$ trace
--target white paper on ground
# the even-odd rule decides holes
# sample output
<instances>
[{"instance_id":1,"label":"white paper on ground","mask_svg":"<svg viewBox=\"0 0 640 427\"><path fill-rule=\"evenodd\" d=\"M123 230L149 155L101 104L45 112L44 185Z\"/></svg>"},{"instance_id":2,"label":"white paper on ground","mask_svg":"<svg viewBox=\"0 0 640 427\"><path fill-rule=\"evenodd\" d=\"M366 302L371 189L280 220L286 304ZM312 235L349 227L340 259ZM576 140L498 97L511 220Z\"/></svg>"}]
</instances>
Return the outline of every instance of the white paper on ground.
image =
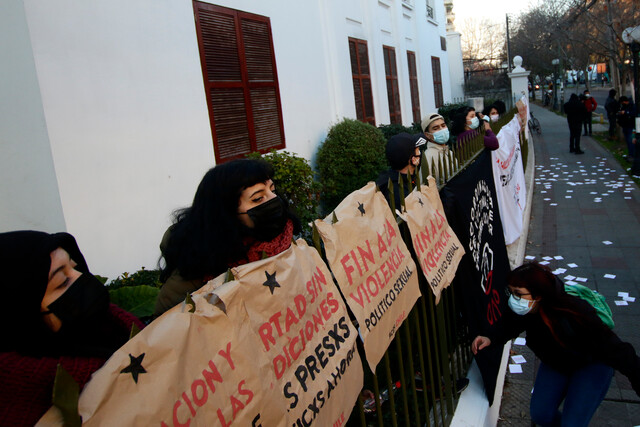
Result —
<instances>
[{"instance_id":1,"label":"white paper on ground","mask_svg":"<svg viewBox=\"0 0 640 427\"><path fill-rule=\"evenodd\" d=\"M619 291L617 295L619 297L627 297L630 295L628 294L630 293L626 292Z\"/></svg>"},{"instance_id":2,"label":"white paper on ground","mask_svg":"<svg viewBox=\"0 0 640 427\"><path fill-rule=\"evenodd\" d=\"M627 297L623 297L623 300L629 302L635 302L636 297L625 296Z\"/></svg>"},{"instance_id":3,"label":"white paper on ground","mask_svg":"<svg viewBox=\"0 0 640 427\"><path fill-rule=\"evenodd\" d=\"M606 245L610 245L613 243L610 241L606 240L601 242Z\"/></svg>"},{"instance_id":4,"label":"white paper on ground","mask_svg":"<svg viewBox=\"0 0 640 427\"><path fill-rule=\"evenodd\" d=\"M558 260L562 260L564 259L563 256L557 255L553 257L555 258L554 259Z\"/></svg>"},{"instance_id":5,"label":"white paper on ground","mask_svg":"<svg viewBox=\"0 0 640 427\"><path fill-rule=\"evenodd\" d=\"M616 300L614 301L617 306L627 306L628 304L628 302L623 300Z\"/></svg>"},{"instance_id":6,"label":"white paper on ground","mask_svg":"<svg viewBox=\"0 0 640 427\"><path fill-rule=\"evenodd\" d=\"M616 275L612 274L606 274L602 277L610 279L615 279L616 277Z\"/></svg>"},{"instance_id":7,"label":"white paper on ground","mask_svg":"<svg viewBox=\"0 0 640 427\"><path fill-rule=\"evenodd\" d=\"M588 279L583 277L577 277L575 280L579 282L587 282Z\"/></svg>"},{"instance_id":8,"label":"white paper on ground","mask_svg":"<svg viewBox=\"0 0 640 427\"><path fill-rule=\"evenodd\" d=\"M513 362L519 364L526 363L526 359L521 355L515 355L511 357L511 358Z\"/></svg>"},{"instance_id":9,"label":"white paper on ground","mask_svg":"<svg viewBox=\"0 0 640 427\"><path fill-rule=\"evenodd\" d=\"M513 374L518 373L523 373L521 365L517 364L509 364L509 372Z\"/></svg>"},{"instance_id":10,"label":"white paper on ground","mask_svg":"<svg viewBox=\"0 0 640 427\"><path fill-rule=\"evenodd\" d=\"M537 257L531 255L527 255L526 257L525 255L525 259L529 260L533 260Z\"/></svg>"},{"instance_id":11,"label":"white paper on ground","mask_svg":"<svg viewBox=\"0 0 640 427\"><path fill-rule=\"evenodd\" d=\"M564 279L570 281L575 280L576 277L571 275L568 275L564 277Z\"/></svg>"},{"instance_id":12,"label":"white paper on ground","mask_svg":"<svg viewBox=\"0 0 640 427\"><path fill-rule=\"evenodd\" d=\"M570 263L566 265L571 268L575 268L579 266L578 265L574 263Z\"/></svg>"},{"instance_id":13,"label":"white paper on ground","mask_svg":"<svg viewBox=\"0 0 640 427\"><path fill-rule=\"evenodd\" d=\"M551 263L548 261L542 261L538 263L542 265L547 265Z\"/></svg>"},{"instance_id":14,"label":"white paper on ground","mask_svg":"<svg viewBox=\"0 0 640 427\"><path fill-rule=\"evenodd\" d=\"M514 344L517 345L526 345L526 338L522 337L519 337L515 339Z\"/></svg>"}]
</instances>

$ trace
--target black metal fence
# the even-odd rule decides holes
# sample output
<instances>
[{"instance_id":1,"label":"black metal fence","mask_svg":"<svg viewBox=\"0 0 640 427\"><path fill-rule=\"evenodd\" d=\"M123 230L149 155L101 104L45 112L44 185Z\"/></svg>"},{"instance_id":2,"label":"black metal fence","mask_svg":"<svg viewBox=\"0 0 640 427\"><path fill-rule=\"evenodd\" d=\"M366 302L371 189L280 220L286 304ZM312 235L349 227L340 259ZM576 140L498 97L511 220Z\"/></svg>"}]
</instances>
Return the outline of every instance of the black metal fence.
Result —
<instances>
[{"instance_id":1,"label":"black metal fence","mask_svg":"<svg viewBox=\"0 0 640 427\"><path fill-rule=\"evenodd\" d=\"M396 335L374 373L365 365L364 387L347 425L360 426L448 426L452 420L461 390L469 383L465 378L472 360L468 328L460 311L454 288L450 286L442 292L439 304L435 305L435 298L423 274L418 274L420 287L422 294ZM471 164L484 148L483 132L472 139L455 142L452 157L439 163L435 177L439 190L446 186L447 182ZM433 165L428 165L423 155L423 166L418 174L417 186L425 185ZM492 130L497 134L501 127L510 121L517 111L513 108L492 126ZM403 239L413 253L411 239L406 223L397 217ZM410 181L406 188L400 184L401 200L413 190ZM526 145L521 135L522 156L525 165L527 156ZM319 236L314 228L314 241L318 250L322 253ZM395 212L393 188L389 185L391 209ZM365 354L361 346L361 354Z\"/></svg>"}]
</instances>

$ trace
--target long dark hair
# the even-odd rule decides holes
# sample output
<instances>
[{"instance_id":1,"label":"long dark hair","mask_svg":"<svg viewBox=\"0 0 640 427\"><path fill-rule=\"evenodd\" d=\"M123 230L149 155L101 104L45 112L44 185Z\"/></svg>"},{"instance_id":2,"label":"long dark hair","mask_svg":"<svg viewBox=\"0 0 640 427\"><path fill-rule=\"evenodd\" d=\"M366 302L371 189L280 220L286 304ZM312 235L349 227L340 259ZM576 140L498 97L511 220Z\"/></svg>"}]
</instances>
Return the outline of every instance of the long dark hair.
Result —
<instances>
[{"instance_id":1,"label":"long dark hair","mask_svg":"<svg viewBox=\"0 0 640 427\"><path fill-rule=\"evenodd\" d=\"M471 111L475 111L475 108L468 106L459 108L453 115L452 118L451 129L451 133L456 136L465 131L465 126L467 125L466 118L467 114Z\"/></svg>"},{"instance_id":2,"label":"long dark hair","mask_svg":"<svg viewBox=\"0 0 640 427\"><path fill-rule=\"evenodd\" d=\"M161 272L160 281L165 282L175 269L186 280L203 279L208 276L216 276L225 271L230 261L245 257L246 249L243 244L244 228L237 216L239 199L243 190L256 184L267 181L273 177L273 167L263 160L249 159L239 159L215 166L205 174L196 191L192 206L175 212L168 243L161 251L165 264Z\"/></svg>"},{"instance_id":3,"label":"long dark hair","mask_svg":"<svg viewBox=\"0 0 640 427\"><path fill-rule=\"evenodd\" d=\"M549 268L534 262L524 264L510 272L507 276L507 284L514 287L526 288L530 293L533 299L537 299L537 312L556 340L562 345L566 345L558 334L558 322L561 316L569 316L582 326L591 330L605 333L609 331L608 327L603 323L591 305L578 297L566 293L563 282L553 274Z\"/></svg>"}]
</instances>

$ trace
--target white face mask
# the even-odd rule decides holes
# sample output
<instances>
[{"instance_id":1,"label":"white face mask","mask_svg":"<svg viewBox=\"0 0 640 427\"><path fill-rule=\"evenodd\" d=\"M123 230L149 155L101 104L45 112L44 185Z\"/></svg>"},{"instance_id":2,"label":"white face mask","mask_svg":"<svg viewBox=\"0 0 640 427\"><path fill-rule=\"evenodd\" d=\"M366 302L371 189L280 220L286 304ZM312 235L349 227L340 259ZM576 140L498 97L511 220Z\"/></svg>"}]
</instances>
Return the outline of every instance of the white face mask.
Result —
<instances>
[{"instance_id":1,"label":"white face mask","mask_svg":"<svg viewBox=\"0 0 640 427\"><path fill-rule=\"evenodd\" d=\"M499 115L497 114L493 115L491 115L490 118L492 122L497 122L499 118Z\"/></svg>"},{"instance_id":2,"label":"white face mask","mask_svg":"<svg viewBox=\"0 0 640 427\"><path fill-rule=\"evenodd\" d=\"M467 125L471 128L469 129L476 129L479 125L479 120L477 116L475 117L473 117L472 121L471 119L471 124Z\"/></svg>"},{"instance_id":3,"label":"white face mask","mask_svg":"<svg viewBox=\"0 0 640 427\"><path fill-rule=\"evenodd\" d=\"M448 142L450 135L449 128L445 128L435 132L432 134L434 142L441 145L445 144Z\"/></svg>"},{"instance_id":4,"label":"white face mask","mask_svg":"<svg viewBox=\"0 0 640 427\"><path fill-rule=\"evenodd\" d=\"M523 298L517 299L512 295L510 295L508 301L508 305L513 312L519 315L525 315L529 313L533 307L535 301L529 300Z\"/></svg>"}]
</instances>

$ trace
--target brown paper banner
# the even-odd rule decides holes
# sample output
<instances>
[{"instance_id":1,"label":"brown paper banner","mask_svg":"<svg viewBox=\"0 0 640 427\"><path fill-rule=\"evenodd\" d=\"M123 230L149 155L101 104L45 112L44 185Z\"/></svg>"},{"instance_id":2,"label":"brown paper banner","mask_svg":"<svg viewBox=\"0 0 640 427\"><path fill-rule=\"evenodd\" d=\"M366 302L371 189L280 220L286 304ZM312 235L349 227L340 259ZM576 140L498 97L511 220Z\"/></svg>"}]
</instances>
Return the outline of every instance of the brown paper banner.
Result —
<instances>
[{"instance_id":1,"label":"brown paper banner","mask_svg":"<svg viewBox=\"0 0 640 427\"><path fill-rule=\"evenodd\" d=\"M195 313L188 312L190 305L178 305L153 322L115 353L94 375L81 394L78 409L85 425L156 425L160 426L211 425L227 426L234 425L250 425L256 419L264 425L276 425L278 419L270 408L270 396L263 387L264 370L268 372L265 360L255 357L255 338L244 328L238 327L238 319L231 319L222 311L215 295L211 293L213 285L207 285L192 296L196 306Z\"/></svg>"},{"instance_id":2,"label":"brown paper banner","mask_svg":"<svg viewBox=\"0 0 640 427\"><path fill-rule=\"evenodd\" d=\"M429 185L422 185L419 192L414 190L405 200L406 212L403 216L409 227L415 252L423 272L431 289L436 297L436 305L439 301L442 290L450 285L455 275L460 260L464 254L464 250L457 237L447 222L434 177L429 177L428 181Z\"/></svg>"},{"instance_id":3,"label":"brown paper banner","mask_svg":"<svg viewBox=\"0 0 640 427\"><path fill-rule=\"evenodd\" d=\"M317 425L322 426L341 425L347 420L363 386L363 369L356 345L357 332L349 319L347 309L327 267L315 249L308 246L301 238L288 250L274 257L237 267L233 271L238 283L232 300L227 299L229 295L219 294L228 307L238 300L247 318L247 324L258 340L253 352L262 355L268 362L269 375L262 375L266 391L279 401L274 409L281 412L280 426L302 425Z\"/></svg>"},{"instance_id":4,"label":"brown paper banner","mask_svg":"<svg viewBox=\"0 0 640 427\"><path fill-rule=\"evenodd\" d=\"M326 266L317 253L302 240L277 256L233 269L238 279L223 284L220 276L192 295L196 312L189 313L190 305L184 304L175 307L153 322L113 355L85 387L80 398L80 413L86 425L233 426L253 426L330 425L347 421L363 384L363 369L356 345L356 331L349 320L347 310Z\"/></svg>"},{"instance_id":5,"label":"brown paper banner","mask_svg":"<svg viewBox=\"0 0 640 427\"><path fill-rule=\"evenodd\" d=\"M363 340L368 364L373 371L394 337L396 332L410 311L420 294L416 272L416 267L402 238L395 219L387 203L381 193L376 190L375 183L371 182L364 187L352 193L339 204L335 211L338 222L332 225L328 220L316 220L315 224L325 244L326 256L339 286L359 324L359 331Z\"/></svg>"}]
</instances>

